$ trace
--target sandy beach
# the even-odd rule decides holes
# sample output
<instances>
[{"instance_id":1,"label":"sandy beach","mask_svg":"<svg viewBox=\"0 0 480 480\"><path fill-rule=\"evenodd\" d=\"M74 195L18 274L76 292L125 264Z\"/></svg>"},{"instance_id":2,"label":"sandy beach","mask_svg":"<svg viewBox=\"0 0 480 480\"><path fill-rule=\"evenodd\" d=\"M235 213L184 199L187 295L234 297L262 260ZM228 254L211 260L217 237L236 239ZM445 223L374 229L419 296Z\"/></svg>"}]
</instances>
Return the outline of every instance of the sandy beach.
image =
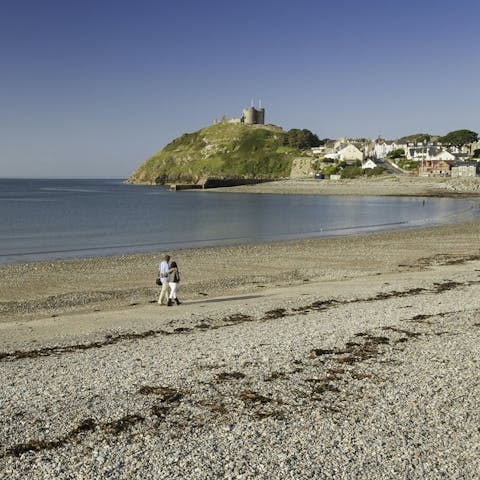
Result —
<instances>
[{"instance_id":1,"label":"sandy beach","mask_svg":"<svg viewBox=\"0 0 480 480\"><path fill-rule=\"evenodd\" d=\"M158 289L153 282L162 253L0 266L0 365L2 384L0 399L0 476L7 479L111 479L334 479L478 479L480 468L479 362L480 358L480 228L479 222L369 235L186 250L169 252L179 264L183 279L178 293L183 305L172 307L157 306ZM343 194L349 187L304 180L281 187L281 182L236 188L245 191L304 193L313 188ZM476 196L478 182L419 183L418 195L456 194ZM393 194L395 181L388 179L368 187L371 194ZM366 189L354 184L349 193Z\"/></svg>"}]
</instances>

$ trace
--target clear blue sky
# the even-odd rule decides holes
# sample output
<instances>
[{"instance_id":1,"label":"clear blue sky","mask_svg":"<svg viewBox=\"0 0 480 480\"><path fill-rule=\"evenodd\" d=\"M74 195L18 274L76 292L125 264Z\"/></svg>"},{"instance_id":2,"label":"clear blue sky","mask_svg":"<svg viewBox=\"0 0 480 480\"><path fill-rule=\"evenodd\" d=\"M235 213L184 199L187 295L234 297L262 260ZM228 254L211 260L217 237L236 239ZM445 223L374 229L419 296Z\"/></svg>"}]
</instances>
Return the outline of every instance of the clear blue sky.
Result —
<instances>
[{"instance_id":1,"label":"clear blue sky","mask_svg":"<svg viewBox=\"0 0 480 480\"><path fill-rule=\"evenodd\" d=\"M211 0L3 0L0 6L0 177L126 177L143 161L178 135L204 127L222 115L239 116L242 108L261 98L266 110L266 121L286 128L308 128L321 137L358 136L396 138L410 133L425 132L440 134L462 128L480 131L480 26L480 2L476 0L381 0L269 0L243 1Z\"/></svg>"}]
</instances>

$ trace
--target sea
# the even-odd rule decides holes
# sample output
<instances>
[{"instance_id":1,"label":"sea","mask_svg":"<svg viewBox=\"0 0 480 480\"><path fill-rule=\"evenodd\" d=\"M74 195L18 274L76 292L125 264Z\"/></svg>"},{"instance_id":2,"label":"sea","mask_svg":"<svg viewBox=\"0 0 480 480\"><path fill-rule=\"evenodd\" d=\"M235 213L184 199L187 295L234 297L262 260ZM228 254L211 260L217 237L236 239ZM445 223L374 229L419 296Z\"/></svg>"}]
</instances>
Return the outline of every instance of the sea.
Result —
<instances>
[{"instance_id":1,"label":"sea","mask_svg":"<svg viewBox=\"0 0 480 480\"><path fill-rule=\"evenodd\" d=\"M479 201L444 198L259 194L206 191L170 191L166 186L141 186L124 184L122 179L0 179L0 264L100 256L120 255L147 252L166 252L185 248L252 243L345 235L438 225L479 218Z\"/></svg>"}]
</instances>

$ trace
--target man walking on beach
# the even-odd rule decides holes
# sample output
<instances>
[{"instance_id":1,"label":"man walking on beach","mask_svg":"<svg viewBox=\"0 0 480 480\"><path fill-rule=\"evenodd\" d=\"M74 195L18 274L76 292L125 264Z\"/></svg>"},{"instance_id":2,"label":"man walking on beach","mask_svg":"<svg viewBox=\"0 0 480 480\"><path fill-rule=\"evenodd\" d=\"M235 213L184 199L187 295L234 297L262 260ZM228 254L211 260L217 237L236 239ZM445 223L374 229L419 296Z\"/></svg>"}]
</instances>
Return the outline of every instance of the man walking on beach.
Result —
<instances>
[{"instance_id":1,"label":"man walking on beach","mask_svg":"<svg viewBox=\"0 0 480 480\"><path fill-rule=\"evenodd\" d=\"M168 275L170 256L166 254L161 262L159 268L159 274L161 282L161 290L160 295L158 300L158 304L163 305L161 304L167 305L168 301L168 290L169 286L168 281Z\"/></svg>"}]
</instances>

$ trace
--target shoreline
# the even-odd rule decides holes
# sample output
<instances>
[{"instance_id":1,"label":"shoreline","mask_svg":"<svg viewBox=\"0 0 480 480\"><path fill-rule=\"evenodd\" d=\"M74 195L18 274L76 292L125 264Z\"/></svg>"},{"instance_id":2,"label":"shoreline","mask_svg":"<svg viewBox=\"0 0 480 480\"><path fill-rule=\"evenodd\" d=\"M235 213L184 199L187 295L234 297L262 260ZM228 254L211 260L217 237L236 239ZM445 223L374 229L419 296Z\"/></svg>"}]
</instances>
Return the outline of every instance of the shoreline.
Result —
<instances>
[{"instance_id":1,"label":"shoreline","mask_svg":"<svg viewBox=\"0 0 480 480\"><path fill-rule=\"evenodd\" d=\"M416 196L424 197L473 198L480 196L480 177L465 177L451 178L400 176L381 176L366 178L331 180L326 179L318 180L311 178L293 178L255 184L216 188L209 190L220 192L262 193L320 195L382 196L405 196L409 197Z\"/></svg>"},{"instance_id":2,"label":"shoreline","mask_svg":"<svg viewBox=\"0 0 480 480\"><path fill-rule=\"evenodd\" d=\"M480 253L477 243L480 233L480 221L467 223L457 223L431 227L422 227L372 233L246 244L185 249L169 252L178 262L182 273L182 281L179 292L180 298L193 301L210 297L253 293L259 289L311 282L376 275L426 267L423 263L435 258L471 257ZM81 312L104 310L127 309L133 305L143 305L154 302L159 294L154 282L161 257L166 251L105 257L97 257L1 265L0 270L0 323Z\"/></svg>"}]
</instances>

